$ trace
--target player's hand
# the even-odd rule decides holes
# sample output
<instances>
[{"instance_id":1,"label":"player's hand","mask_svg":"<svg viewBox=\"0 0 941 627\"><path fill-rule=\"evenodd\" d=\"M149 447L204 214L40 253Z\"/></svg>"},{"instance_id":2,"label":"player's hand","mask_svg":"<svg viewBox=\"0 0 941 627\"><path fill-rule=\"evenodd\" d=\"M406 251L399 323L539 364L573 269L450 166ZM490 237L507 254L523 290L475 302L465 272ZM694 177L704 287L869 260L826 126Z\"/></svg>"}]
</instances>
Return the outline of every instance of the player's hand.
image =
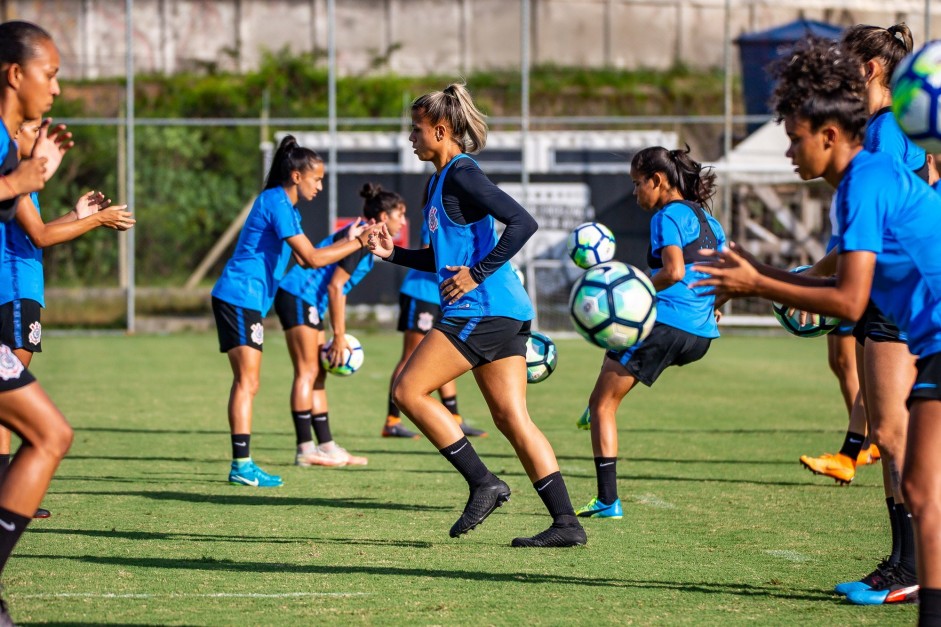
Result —
<instances>
[{"instance_id":1,"label":"player's hand","mask_svg":"<svg viewBox=\"0 0 941 627\"><path fill-rule=\"evenodd\" d=\"M392 255L394 251L394 244L392 238L387 229L384 223L375 226L379 227L367 235L367 248L374 254L381 258L386 259Z\"/></svg>"},{"instance_id":2,"label":"player's hand","mask_svg":"<svg viewBox=\"0 0 941 627\"><path fill-rule=\"evenodd\" d=\"M337 367L343 364L344 351L348 348L345 335L341 334L339 335L334 335L331 345L326 351L327 359L331 366L332 367Z\"/></svg>"},{"instance_id":3,"label":"player's hand","mask_svg":"<svg viewBox=\"0 0 941 627\"><path fill-rule=\"evenodd\" d=\"M368 221L360 219L356 219L348 228L347 236L348 242L358 238L364 233L368 234L369 230L375 223L374 219Z\"/></svg>"},{"instance_id":4,"label":"player's hand","mask_svg":"<svg viewBox=\"0 0 941 627\"><path fill-rule=\"evenodd\" d=\"M809 324L815 326L819 326L821 322L821 315L798 309L791 307L786 312L787 317L795 319L801 327Z\"/></svg>"},{"instance_id":5,"label":"player's hand","mask_svg":"<svg viewBox=\"0 0 941 627\"><path fill-rule=\"evenodd\" d=\"M466 266L446 266L447 270L455 272L455 274L441 283L439 287L442 301L448 304L452 304L465 295L476 288L478 284L472 277L470 273L470 268Z\"/></svg>"},{"instance_id":6,"label":"player's hand","mask_svg":"<svg viewBox=\"0 0 941 627\"><path fill-rule=\"evenodd\" d=\"M78 219L82 219L91 215L100 210L108 207L111 201L104 196L100 191L89 191L80 197L75 205L74 210Z\"/></svg>"},{"instance_id":7,"label":"player's hand","mask_svg":"<svg viewBox=\"0 0 941 627\"><path fill-rule=\"evenodd\" d=\"M94 214L100 221L100 225L109 228L120 231L126 231L133 227L136 221L132 213L125 211L127 205L119 205L100 211Z\"/></svg>"},{"instance_id":8,"label":"player's hand","mask_svg":"<svg viewBox=\"0 0 941 627\"><path fill-rule=\"evenodd\" d=\"M718 298L726 299L736 297L753 295L756 291L760 275L753 265L744 257L731 248L720 251L705 249L700 252L705 256L713 257L716 261L698 263L693 266L693 270L709 275L709 277L692 283L691 287L707 287L713 289L706 294L714 294Z\"/></svg>"},{"instance_id":9,"label":"player's hand","mask_svg":"<svg viewBox=\"0 0 941 627\"><path fill-rule=\"evenodd\" d=\"M714 308L714 314L715 322L718 324L723 316L723 314L720 309L716 308L715 310Z\"/></svg>"},{"instance_id":10,"label":"player's hand","mask_svg":"<svg viewBox=\"0 0 941 627\"><path fill-rule=\"evenodd\" d=\"M40 191L44 188L46 179L45 175L46 167L46 157L26 159L20 162L16 169L6 176L8 184L13 187L17 194L22 195ZM9 192L8 186L4 185L1 189L5 192Z\"/></svg>"},{"instance_id":11,"label":"player's hand","mask_svg":"<svg viewBox=\"0 0 941 627\"><path fill-rule=\"evenodd\" d=\"M59 167L65 154L74 146L71 132L67 131L65 124L51 125L53 119L47 118L42 122L37 139L32 151L31 158L45 157L47 160L44 180L48 181L55 173Z\"/></svg>"}]
</instances>

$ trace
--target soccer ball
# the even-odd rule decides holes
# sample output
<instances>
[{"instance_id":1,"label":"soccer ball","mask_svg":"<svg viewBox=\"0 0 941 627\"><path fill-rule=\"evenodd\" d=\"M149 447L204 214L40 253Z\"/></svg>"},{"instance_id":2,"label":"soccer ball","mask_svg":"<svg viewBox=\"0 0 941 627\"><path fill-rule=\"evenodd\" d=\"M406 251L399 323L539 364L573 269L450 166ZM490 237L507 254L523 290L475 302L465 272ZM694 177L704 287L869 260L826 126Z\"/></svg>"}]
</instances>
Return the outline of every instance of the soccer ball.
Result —
<instances>
[{"instance_id":1,"label":"soccer ball","mask_svg":"<svg viewBox=\"0 0 941 627\"><path fill-rule=\"evenodd\" d=\"M902 60L893 75L891 83L892 95L892 109L901 128L914 142L930 153L941 153L941 110L938 105L941 100L941 40L928 43L915 53Z\"/></svg>"},{"instance_id":2,"label":"soccer ball","mask_svg":"<svg viewBox=\"0 0 941 627\"><path fill-rule=\"evenodd\" d=\"M532 332L526 345L527 383L537 383L545 380L552 374L556 367L558 360L556 346L548 336L538 332Z\"/></svg>"},{"instance_id":3,"label":"soccer ball","mask_svg":"<svg viewBox=\"0 0 941 627\"><path fill-rule=\"evenodd\" d=\"M343 359L341 365L332 368L327 357L327 351L332 345L332 339L322 346L320 357L322 367L328 372L335 375L344 376L349 376L353 374L363 365L364 359L364 351L359 341L353 336L349 334L345 334L347 346L343 353Z\"/></svg>"},{"instance_id":4,"label":"soccer ball","mask_svg":"<svg viewBox=\"0 0 941 627\"><path fill-rule=\"evenodd\" d=\"M816 314L812 314L810 320L805 324L801 324L799 318L799 312L795 311L790 317L787 313L790 307L772 301L772 312L774 316L785 330L798 337L816 337L827 334L840 325L840 319ZM810 265L803 265L792 269L791 273L799 273L809 269Z\"/></svg>"},{"instance_id":5,"label":"soccer ball","mask_svg":"<svg viewBox=\"0 0 941 627\"><path fill-rule=\"evenodd\" d=\"M590 269L573 285L569 301L569 309L575 329L590 342L607 349L618 350L629 348L644 339L652 330L656 316L656 291L647 276L637 268L617 261L612 261Z\"/></svg>"},{"instance_id":6,"label":"soccer ball","mask_svg":"<svg viewBox=\"0 0 941 627\"><path fill-rule=\"evenodd\" d=\"M587 222L576 227L568 236L567 245L568 254L575 264L582 268L587 269L612 260L615 252L615 240L611 231L603 224L592 222Z\"/></svg>"}]
</instances>

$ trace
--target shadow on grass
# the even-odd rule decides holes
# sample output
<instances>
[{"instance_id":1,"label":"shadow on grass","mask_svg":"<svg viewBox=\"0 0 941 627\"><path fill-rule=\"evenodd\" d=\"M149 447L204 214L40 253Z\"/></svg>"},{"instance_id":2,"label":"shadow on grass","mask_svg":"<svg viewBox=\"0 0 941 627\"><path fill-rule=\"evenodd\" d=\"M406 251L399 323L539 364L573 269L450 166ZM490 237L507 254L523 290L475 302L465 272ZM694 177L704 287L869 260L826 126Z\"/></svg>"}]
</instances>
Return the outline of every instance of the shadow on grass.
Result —
<instances>
[{"instance_id":1,"label":"shadow on grass","mask_svg":"<svg viewBox=\"0 0 941 627\"><path fill-rule=\"evenodd\" d=\"M128 496L145 498L160 501L176 501L205 504L245 506L314 506L350 509L364 509L414 511L454 511L454 506L431 506L407 503L382 502L367 498L346 497L333 499L310 497L280 497L269 491L270 496L264 495L235 494L230 495L165 491L77 491L55 491L56 495L105 496Z\"/></svg>"},{"instance_id":2,"label":"shadow on grass","mask_svg":"<svg viewBox=\"0 0 941 627\"><path fill-rule=\"evenodd\" d=\"M274 544L320 543L325 544L355 545L412 548L433 548L433 543L425 541L413 541L384 538L373 539L363 538L286 537L273 538L238 535L204 534L110 530L42 528L34 525L29 528L29 534L49 534L53 535L97 537L111 539L122 539L138 541L153 541L224 542Z\"/></svg>"},{"instance_id":3,"label":"shadow on grass","mask_svg":"<svg viewBox=\"0 0 941 627\"><path fill-rule=\"evenodd\" d=\"M628 453L624 453L619 459L621 464L642 463L683 464L728 464L782 466L796 466L797 462L793 459L779 459L775 460L763 459L758 460L748 459L706 459L666 457L662 458L638 457L632 456ZM405 455L412 456L430 456L441 457L440 451L432 450L418 450L394 451L379 449L357 449L356 452L363 455L378 456L388 455L393 456ZM483 451L479 451L481 459L501 459L514 460L518 459L517 454ZM591 463L592 457L589 450L585 455L556 455L556 459L560 461L581 461Z\"/></svg>"},{"instance_id":4,"label":"shadow on grass","mask_svg":"<svg viewBox=\"0 0 941 627\"><path fill-rule=\"evenodd\" d=\"M207 557L188 560L146 557L34 555L21 555L17 559L66 560L108 566L174 570L201 570L218 572L295 574L326 575L357 575L403 577L409 580L422 577L492 583L545 584L585 587L628 589L662 589L693 593L716 594L728 594L747 597L765 597L818 602L823 601L844 602L832 593L811 589L798 589L769 584L659 581L658 580L602 578L579 575L509 572L495 572L484 570L433 569L429 568L356 565L340 565L249 562Z\"/></svg>"}]
</instances>

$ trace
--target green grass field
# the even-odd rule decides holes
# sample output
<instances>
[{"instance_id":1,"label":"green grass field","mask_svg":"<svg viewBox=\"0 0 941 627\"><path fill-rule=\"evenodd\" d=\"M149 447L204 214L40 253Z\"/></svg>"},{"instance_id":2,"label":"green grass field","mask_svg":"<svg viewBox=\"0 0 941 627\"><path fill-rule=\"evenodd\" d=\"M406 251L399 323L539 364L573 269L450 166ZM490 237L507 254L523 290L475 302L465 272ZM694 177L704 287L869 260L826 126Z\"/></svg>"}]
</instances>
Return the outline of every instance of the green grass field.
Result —
<instances>
[{"instance_id":1,"label":"green grass field","mask_svg":"<svg viewBox=\"0 0 941 627\"><path fill-rule=\"evenodd\" d=\"M830 592L834 583L866 574L889 547L879 466L863 467L849 488L806 472L797 462L799 454L831 451L841 445L846 419L836 383L826 366L825 341L772 337L724 337L701 363L667 372L653 389L635 389L619 414L620 439L619 488L626 515L622 521L587 521L588 547L535 551L509 548L510 539L542 530L550 521L508 443L496 433L474 443L486 463L513 487L513 499L467 537L453 541L447 533L466 501L466 485L427 441L391 441L378 437L384 415L387 378L401 348L398 334L357 334L367 350L367 363L355 377L329 380L332 428L339 444L370 459L368 467L347 469L295 468L288 398L291 368L281 335L271 332L266 343L261 390L256 400L252 453L262 467L285 477L283 488L265 490L227 485L229 445L225 415L231 373L213 335L48 337L32 368L77 430L75 442L44 502L54 517L31 524L6 570L4 585L14 619L23 623L86 624L298 624L302 621L391 624L852 624L906 624L915 621L915 607L854 607ZM603 354L580 339L559 342L560 364L552 378L529 389L530 412L554 445L576 507L593 497L595 485L589 436L573 426L584 407ZM459 381L461 412L473 425L493 428L471 377Z\"/></svg>"}]
</instances>

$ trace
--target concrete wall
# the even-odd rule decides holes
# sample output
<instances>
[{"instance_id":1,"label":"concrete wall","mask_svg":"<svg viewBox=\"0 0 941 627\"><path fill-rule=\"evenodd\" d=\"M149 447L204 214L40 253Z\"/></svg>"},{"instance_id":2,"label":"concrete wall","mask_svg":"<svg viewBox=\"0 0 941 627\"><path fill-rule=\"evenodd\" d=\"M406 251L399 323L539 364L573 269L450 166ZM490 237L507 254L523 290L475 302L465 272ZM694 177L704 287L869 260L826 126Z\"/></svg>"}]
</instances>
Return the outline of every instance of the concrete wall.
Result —
<instances>
[{"instance_id":1,"label":"concrete wall","mask_svg":"<svg viewBox=\"0 0 941 627\"><path fill-rule=\"evenodd\" d=\"M338 64L343 74L367 72L388 54L386 69L408 75L435 73L454 75L478 70L517 68L520 62L520 0L336 0ZM665 68L679 62L694 67L720 66L723 62L724 0L531 0L532 63L570 66L632 68ZM193 67L210 66L226 70L247 70L257 67L263 50L325 51L327 44L327 0L135 0L134 12L136 65L139 71L170 73ZM124 75L125 21L123 0L0 0L0 19L26 19L41 24L54 34L63 56L62 76L69 79ZM896 0L890 5L879 0L732 0L732 36L776 26L802 16L847 25L861 22L884 25L906 20L919 42L924 38L924 0ZM940 9L931 29L935 35L941 34Z\"/></svg>"}]
</instances>

